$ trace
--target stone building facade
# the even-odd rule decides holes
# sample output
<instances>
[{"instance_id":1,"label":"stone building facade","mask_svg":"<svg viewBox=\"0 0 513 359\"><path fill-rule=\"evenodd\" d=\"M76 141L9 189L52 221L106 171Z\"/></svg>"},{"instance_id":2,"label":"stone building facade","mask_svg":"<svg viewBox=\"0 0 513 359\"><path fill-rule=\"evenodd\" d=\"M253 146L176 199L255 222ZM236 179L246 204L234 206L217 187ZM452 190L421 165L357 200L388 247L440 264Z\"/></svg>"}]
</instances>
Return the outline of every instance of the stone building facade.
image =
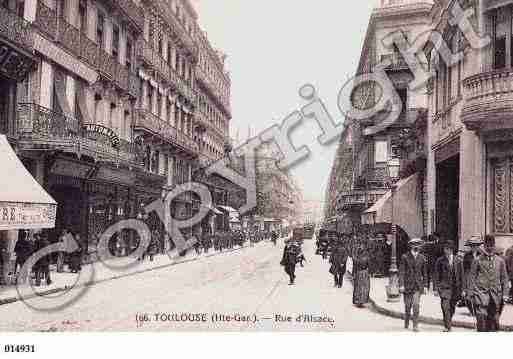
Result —
<instances>
[{"instance_id":1,"label":"stone building facade","mask_svg":"<svg viewBox=\"0 0 513 359\"><path fill-rule=\"evenodd\" d=\"M56 225L50 236L53 240L64 227L81 234L87 247L94 247L100 234L114 221L125 218L146 218L151 228L163 232L163 225L154 214L148 216L142 209L144 205L164 196L176 186L191 180L196 169L209 160L221 157L226 149L231 114L230 105L230 79L224 67L225 56L214 50L199 25L197 12L188 0L5 0L0 7L1 28L12 28L12 32L0 32L2 49L13 54L1 58L0 92L10 94L0 101L0 132L5 134L30 172L58 202ZM171 216L181 220L191 216L198 204L191 192L173 199ZM11 239L8 245L12 249L17 236L15 231L6 235ZM131 245L128 234L123 243L126 253ZM172 247L172 241L166 240L166 248Z\"/></svg>"}]
</instances>

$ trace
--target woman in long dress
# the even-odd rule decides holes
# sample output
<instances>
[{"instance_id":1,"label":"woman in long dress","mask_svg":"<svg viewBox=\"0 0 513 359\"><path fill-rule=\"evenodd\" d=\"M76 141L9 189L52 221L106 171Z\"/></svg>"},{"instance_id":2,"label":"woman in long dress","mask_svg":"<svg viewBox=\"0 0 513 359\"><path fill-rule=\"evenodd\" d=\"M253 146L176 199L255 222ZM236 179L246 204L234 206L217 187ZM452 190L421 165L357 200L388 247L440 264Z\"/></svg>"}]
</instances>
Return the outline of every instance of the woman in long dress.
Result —
<instances>
[{"instance_id":1,"label":"woman in long dress","mask_svg":"<svg viewBox=\"0 0 513 359\"><path fill-rule=\"evenodd\" d=\"M367 247L363 245L357 250L356 254L353 259L353 304L358 307L362 307L369 302L370 282L369 266L370 260L370 256Z\"/></svg>"}]
</instances>

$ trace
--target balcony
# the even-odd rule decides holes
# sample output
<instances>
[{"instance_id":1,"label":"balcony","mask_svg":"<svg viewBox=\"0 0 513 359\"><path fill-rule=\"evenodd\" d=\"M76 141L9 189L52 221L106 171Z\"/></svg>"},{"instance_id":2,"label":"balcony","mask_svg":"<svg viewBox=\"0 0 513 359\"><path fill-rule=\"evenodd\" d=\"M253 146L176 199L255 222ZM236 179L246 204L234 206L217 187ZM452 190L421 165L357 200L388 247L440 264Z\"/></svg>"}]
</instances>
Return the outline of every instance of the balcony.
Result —
<instances>
[{"instance_id":1,"label":"balcony","mask_svg":"<svg viewBox=\"0 0 513 359\"><path fill-rule=\"evenodd\" d=\"M137 55L141 62L151 69L157 71L164 80L169 83L172 87L192 104L196 104L196 93L184 79L178 75L178 74L169 64L151 45L151 44L144 40L139 40L137 47Z\"/></svg>"},{"instance_id":2,"label":"balcony","mask_svg":"<svg viewBox=\"0 0 513 359\"><path fill-rule=\"evenodd\" d=\"M123 139L118 138L115 134L109 137L84 126L75 118L68 117L60 113L32 103L18 103L17 122L19 137L19 144L21 149L42 150L59 150L89 156L98 161L104 161L118 164L123 163L132 166L141 166L142 153L137 146ZM98 128L103 126L94 125Z\"/></svg>"},{"instance_id":3,"label":"balcony","mask_svg":"<svg viewBox=\"0 0 513 359\"><path fill-rule=\"evenodd\" d=\"M112 7L112 8L120 12L123 18L129 19L138 30L142 32L144 28L144 12L143 8L137 5L131 0L109 0L107 1Z\"/></svg>"},{"instance_id":4,"label":"balcony","mask_svg":"<svg viewBox=\"0 0 513 359\"><path fill-rule=\"evenodd\" d=\"M42 34L58 43L64 48L74 55L87 63L101 74L101 76L113 82L119 88L123 90L129 95L135 98L138 96L139 88L138 77L125 66L119 63L114 57L103 50L93 41L75 27L62 18L56 16L55 10L51 9L39 1L34 25Z\"/></svg>"},{"instance_id":5,"label":"balcony","mask_svg":"<svg viewBox=\"0 0 513 359\"><path fill-rule=\"evenodd\" d=\"M217 89L216 85L211 82L207 74L198 66L196 69L196 78L202 85L206 89L207 89L215 100L216 103L223 109L226 114L231 115L231 107L228 99Z\"/></svg>"},{"instance_id":6,"label":"balcony","mask_svg":"<svg viewBox=\"0 0 513 359\"><path fill-rule=\"evenodd\" d=\"M383 188L388 188L390 181L387 167L379 167L375 168L371 168L364 170L362 174L359 176L357 178L354 185L355 189Z\"/></svg>"},{"instance_id":7,"label":"balcony","mask_svg":"<svg viewBox=\"0 0 513 359\"><path fill-rule=\"evenodd\" d=\"M194 155L197 155L198 149L197 143L187 135L179 131L177 131L175 127L144 109L140 109L136 111L136 116L134 129L143 131L152 136L157 136L162 140L176 147L178 147Z\"/></svg>"},{"instance_id":8,"label":"balcony","mask_svg":"<svg viewBox=\"0 0 513 359\"><path fill-rule=\"evenodd\" d=\"M465 100L461 114L461 120L469 130L489 130L513 128L513 69L506 69L502 70L495 70L470 76L463 81L464 95Z\"/></svg>"},{"instance_id":9,"label":"balcony","mask_svg":"<svg viewBox=\"0 0 513 359\"><path fill-rule=\"evenodd\" d=\"M190 56L196 60L198 57L198 47L195 40L192 36L187 30L182 22L177 18L176 14L170 5L170 1L160 0L154 1L144 0L151 6L155 6L163 17L165 21L169 24L184 47L188 52Z\"/></svg>"},{"instance_id":10,"label":"balcony","mask_svg":"<svg viewBox=\"0 0 513 359\"><path fill-rule=\"evenodd\" d=\"M0 42L0 72L10 78L20 81L24 79L29 71L33 63L32 55L34 42L32 25L19 16L15 13L0 5L0 39L4 40Z\"/></svg>"},{"instance_id":11,"label":"balcony","mask_svg":"<svg viewBox=\"0 0 513 359\"><path fill-rule=\"evenodd\" d=\"M344 192L340 192L337 198L336 210L338 211L345 210L352 207L358 207L364 209L373 204L388 191L384 189L382 190L355 190Z\"/></svg>"}]
</instances>

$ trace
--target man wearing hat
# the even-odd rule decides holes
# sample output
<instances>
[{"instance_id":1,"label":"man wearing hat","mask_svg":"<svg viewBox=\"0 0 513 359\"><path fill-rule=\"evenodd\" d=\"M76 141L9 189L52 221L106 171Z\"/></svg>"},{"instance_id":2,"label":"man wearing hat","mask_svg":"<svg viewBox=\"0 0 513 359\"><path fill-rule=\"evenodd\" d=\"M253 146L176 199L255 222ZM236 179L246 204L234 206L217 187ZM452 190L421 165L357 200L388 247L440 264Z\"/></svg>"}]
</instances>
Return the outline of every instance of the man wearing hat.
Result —
<instances>
[{"instance_id":1,"label":"man wearing hat","mask_svg":"<svg viewBox=\"0 0 513 359\"><path fill-rule=\"evenodd\" d=\"M424 242L419 238L415 238L409 241L410 251L402 256L399 271L399 282L400 292L404 294L405 312L405 328L409 329L409 322L412 310L413 308L413 331L418 332L418 321L420 309L420 296L425 293L425 289L427 286L427 261L425 257L419 253L420 248Z\"/></svg>"},{"instance_id":2,"label":"man wearing hat","mask_svg":"<svg viewBox=\"0 0 513 359\"><path fill-rule=\"evenodd\" d=\"M438 258L435 264L434 271L434 288L440 297L445 329L447 332L451 331L452 325L452 318L454 314L457 303L461 297L463 287L464 279L463 263L458 257L454 255L455 245L452 241L446 241L442 244L444 255Z\"/></svg>"},{"instance_id":3,"label":"man wearing hat","mask_svg":"<svg viewBox=\"0 0 513 359\"><path fill-rule=\"evenodd\" d=\"M470 276L470 272L473 262L478 259L481 251L481 247L483 243L481 235L475 235L465 242L465 246L470 248L470 251L466 252L463 258L464 280L464 290L463 295L465 303L469 311L473 315L475 315L474 306L469 296L466 296L466 289L470 288L469 280Z\"/></svg>"},{"instance_id":4,"label":"man wearing hat","mask_svg":"<svg viewBox=\"0 0 513 359\"><path fill-rule=\"evenodd\" d=\"M476 314L477 324L477 330L481 332L494 331L499 331L499 320L504 304L504 300L507 296L509 284L505 261L495 253L495 237L487 235L484 240L484 249L479 257L472 264L469 281L469 294L473 302Z\"/></svg>"}]
</instances>

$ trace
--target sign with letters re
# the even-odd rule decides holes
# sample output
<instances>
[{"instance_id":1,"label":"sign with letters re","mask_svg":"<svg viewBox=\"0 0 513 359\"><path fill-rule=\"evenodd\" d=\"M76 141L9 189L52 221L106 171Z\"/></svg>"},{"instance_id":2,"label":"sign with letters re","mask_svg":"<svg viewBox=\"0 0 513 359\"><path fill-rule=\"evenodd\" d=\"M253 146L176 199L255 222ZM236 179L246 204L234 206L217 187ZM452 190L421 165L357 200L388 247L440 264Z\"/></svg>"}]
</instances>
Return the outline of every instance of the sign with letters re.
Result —
<instances>
[{"instance_id":1,"label":"sign with letters re","mask_svg":"<svg viewBox=\"0 0 513 359\"><path fill-rule=\"evenodd\" d=\"M0 202L0 230L27 229L53 228L55 225L56 209L56 205L50 204L19 203L11 202Z\"/></svg>"}]
</instances>

